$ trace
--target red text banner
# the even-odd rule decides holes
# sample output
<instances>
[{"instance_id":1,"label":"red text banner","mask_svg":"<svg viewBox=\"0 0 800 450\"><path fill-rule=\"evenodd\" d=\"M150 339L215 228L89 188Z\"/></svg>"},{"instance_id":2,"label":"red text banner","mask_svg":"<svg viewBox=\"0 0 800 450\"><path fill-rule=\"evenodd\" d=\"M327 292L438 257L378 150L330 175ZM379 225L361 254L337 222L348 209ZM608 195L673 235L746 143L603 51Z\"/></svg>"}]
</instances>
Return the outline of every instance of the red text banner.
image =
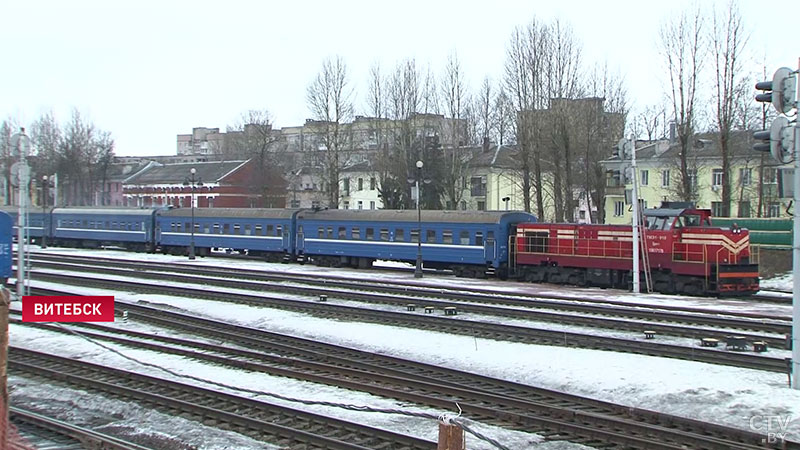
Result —
<instances>
[{"instance_id":1,"label":"red text banner","mask_svg":"<svg viewBox=\"0 0 800 450\"><path fill-rule=\"evenodd\" d=\"M23 296L22 303L22 322L114 322L114 296Z\"/></svg>"}]
</instances>

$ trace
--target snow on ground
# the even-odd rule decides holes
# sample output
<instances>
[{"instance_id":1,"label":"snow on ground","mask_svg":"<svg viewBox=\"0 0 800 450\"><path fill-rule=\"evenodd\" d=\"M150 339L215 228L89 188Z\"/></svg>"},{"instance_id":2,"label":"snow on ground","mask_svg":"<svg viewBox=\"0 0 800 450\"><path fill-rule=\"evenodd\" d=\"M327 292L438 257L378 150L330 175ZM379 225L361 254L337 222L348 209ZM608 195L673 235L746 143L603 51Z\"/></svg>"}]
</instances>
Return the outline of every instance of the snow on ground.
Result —
<instances>
[{"instance_id":1,"label":"snow on ground","mask_svg":"<svg viewBox=\"0 0 800 450\"><path fill-rule=\"evenodd\" d=\"M381 325L342 322L316 318L293 312L219 303L211 301L114 292L117 301L146 301L171 305L199 315L357 348L455 368L636 407L655 410L766 433L770 417L791 418L788 439L800 442L800 391L788 389L786 375L638 355L503 342ZM184 373L233 380L249 387L272 389L290 396L363 404L375 407L410 407L366 394L355 394L334 388L223 369L172 356L156 355L144 351L124 349L125 354L137 355ZM11 326L11 344L36 349L62 348L61 353L92 361L100 361L137 371L132 363L70 336L44 336L41 331L19 326ZM365 414L326 409L324 413L435 440L435 423L376 413ZM411 273L332 270L306 266L272 265L207 258L196 260L196 264L255 267L359 276L413 280ZM481 430L512 448L562 448L558 442L534 446L537 436L509 432L489 427ZM538 288L527 285L427 276L423 282L433 285L503 286L499 290L529 293ZM634 298L650 301L713 306L714 300L672 298L642 294ZM162 431L148 422L147 415L125 410L121 415L131 424L141 420L144 428L156 432ZM627 292L595 290L598 298L632 298ZM186 262L186 259L159 255L136 255L148 259L172 263ZM44 401L54 393L44 388L34 395L30 385L21 392ZM468 449L480 449L484 445L468 435ZM734 303L743 309L759 310L759 306L742 302ZM223 448L210 441L199 447L211 449ZM107 257L116 252L100 251L91 254ZM562 294L566 291L550 287L539 288ZM80 290L87 294L110 293L97 290ZM264 448L245 443L235 448ZM89 253L59 249L58 253ZM133 322L114 326L138 327ZM119 258L129 258L131 254L119 253ZM15 390L12 399L20 398L20 392ZM581 448L565 443L563 448Z\"/></svg>"}]
</instances>

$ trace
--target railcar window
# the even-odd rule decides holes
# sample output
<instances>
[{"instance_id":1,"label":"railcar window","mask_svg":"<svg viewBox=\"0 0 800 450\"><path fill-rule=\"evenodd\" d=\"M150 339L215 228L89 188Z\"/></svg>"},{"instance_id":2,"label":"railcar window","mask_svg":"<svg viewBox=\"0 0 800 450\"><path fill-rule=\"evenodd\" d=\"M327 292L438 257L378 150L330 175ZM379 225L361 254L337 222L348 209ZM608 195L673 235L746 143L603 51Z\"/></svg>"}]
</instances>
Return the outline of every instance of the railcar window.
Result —
<instances>
[{"instance_id":1,"label":"railcar window","mask_svg":"<svg viewBox=\"0 0 800 450\"><path fill-rule=\"evenodd\" d=\"M399 229L395 229L395 234L394 241L399 242L405 241L404 234L404 229L398 228Z\"/></svg>"},{"instance_id":2,"label":"railcar window","mask_svg":"<svg viewBox=\"0 0 800 450\"><path fill-rule=\"evenodd\" d=\"M184 222L183 228L184 232L189 232L191 229L191 223L189 222Z\"/></svg>"},{"instance_id":3,"label":"railcar window","mask_svg":"<svg viewBox=\"0 0 800 450\"><path fill-rule=\"evenodd\" d=\"M269 224L266 228L266 235L271 236L273 235L273 225Z\"/></svg>"},{"instance_id":4,"label":"railcar window","mask_svg":"<svg viewBox=\"0 0 800 450\"><path fill-rule=\"evenodd\" d=\"M233 234L234 234L238 235L242 233L241 232L240 225L238 224L234 224L233 229Z\"/></svg>"},{"instance_id":5,"label":"railcar window","mask_svg":"<svg viewBox=\"0 0 800 450\"><path fill-rule=\"evenodd\" d=\"M325 238L325 232L324 227L319 227L318 230L318 238L323 239Z\"/></svg>"},{"instance_id":6,"label":"railcar window","mask_svg":"<svg viewBox=\"0 0 800 450\"><path fill-rule=\"evenodd\" d=\"M475 245L479 246L483 246L483 233L481 232L476 232L475 235Z\"/></svg>"},{"instance_id":7,"label":"railcar window","mask_svg":"<svg viewBox=\"0 0 800 450\"><path fill-rule=\"evenodd\" d=\"M460 232L460 236L459 240L461 245L469 245L470 243L470 239L469 232L465 230L464 230Z\"/></svg>"},{"instance_id":8,"label":"railcar window","mask_svg":"<svg viewBox=\"0 0 800 450\"><path fill-rule=\"evenodd\" d=\"M339 227L338 230L338 239L342 240L346 239L346 228L344 227Z\"/></svg>"},{"instance_id":9,"label":"railcar window","mask_svg":"<svg viewBox=\"0 0 800 450\"><path fill-rule=\"evenodd\" d=\"M410 232L410 241L414 243L420 242L419 241L419 230L417 229L412 229Z\"/></svg>"},{"instance_id":10,"label":"railcar window","mask_svg":"<svg viewBox=\"0 0 800 450\"><path fill-rule=\"evenodd\" d=\"M353 227L351 231L351 238L355 240L359 240L361 239L360 232L360 228L358 227Z\"/></svg>"},{"instance_id":11,"label":"railcar window","mask_svg":"<svg viewBox=\"0 0 800 450\"><path fill-rule=\"evenodd\" d=\"M194 232L197 234L200 233L200 228L201 224L197 223L195 223L195 228Z\"/></svg>"},{"instance_id":12,"label":"railcar window","mask_svg":"<svg viewBox=\"0 0 800 450\"><path fill-rule=\"evenodd\" d=\"M329 239L333 239L333 227L328 227L327 230L327 238Z\"/></svg>"},{"instance_id":13,"label":"railcar window","mask_svg":"<svg viewBox=\"0 0 800 450\"><path fill-rule=\"evenodd\" d=\"M255 226L254 234L257 235L261 235L263 234L262 225L258 224Z\"/></svg>"},{"instance_id":14,"label":"railcar window","mask_svg":"<svg viewBox=\"0 0 800 450\"><path fill-rule=\"evenodd\" d=\"M383 241L388 241L389 239L389 230L387 229L380 229L380 240Z\"/></svg>"},{"instance_id":15,"label":"railcar window","mask_svg":"<svg viewBox=\"0 0 800 450\"><path fill-rule=\"evenodd\" d=\"M205 234L209 234L210 232L210 227L212 227L208 224L204 224L204 228L203 233Z\"/></svg>"},{"instance_id":16,"label":"railcar window","mask_svg":"<svg viewBox=\"0 0 800 450\"><path fill-rule=\"evenodd\" d=\"M105 229L110 229L110 223L109 221L105 221Z\"/></svg>"},{"instance_id":17,"label":"railcar window","mask_svg":"<svg viewBox=\"0 0 800 450\"><path fill-rule=\"evenodd\" d=\"M443 230L442 235L442 243L447 244L452 244L453 242L453 234L451 230Z\"/></svg>"},{"instance_id":18,"label":"railcar window","mask_svg":"<svg viewBox=\"0 0 800 450\"><path fill-rule=\"evenodd\" d=\"M146 226L145 222L140 222L141 226L141 231L146 231Z\"/></svg>"},{"instance_id":19,"label":"railcar window","mask_svg":"<svg viewBox=\"0 0 800 450\"><path fill-rule=\"evenodd\" d=\"M230 235L230 224L225 223L224 225L223 223L223 230L222 234L228 235L229 233Z\"/></svg>"},{"instance_id":20,"label":"railcar window","mask_svg":"<svg viewBox=\"0 0 800 450\"><path fill-rule=\"evenodd\" d=\"M252 230L251 229L251 225L247 224L245 225L244 226L244 234L247 235L251 235Z\"/></svg>"},{"instance_id":21,"label":"railcar window","mask_svg":"<svg viewBox=\"0 0 800 450\"><path fill-rule=\"evenodd\" d=\"M282 225L277 225L276 228L276 236L277 236L281 237L282 235L283 228Z\"/></svg>"},{"instance_id":22,"label":"railcar window","mask_svg":"<svg viewBox=\"0 0 800 450\"><path fill-rule=\"evenodd\" d=\"M426 230L426 240L423 242L435 243L436 241L436 231L434 230Z\"/></svg>"},{"instance_id":23,"label":"railcar window","mask_svg":"<svg viewBox=\"0 0 800 450\"><path fill-rule=\"evenodd\" d=\"M94 228L94 223L93 221L89 221L87 227L87 221L84 221L84 228Z\"/></svg>"},{"instance_id":24,"label":"railcar window","mask_svg":"<svg viewBox=\"0 0 800 450\"><path fill-rule=\"evenodd\" d=\"M366 228L365 240L374 240L374 229L372 228Z\"/></svg>"},{"instance_id":25,"label":"railcar window","mask_svg":"<svg viewBox=\"0 0 800 450\"><path fill-rule=\"evenodd\" d=\"M213 225L213 234L219 234L220 232L220 225L216 223L214 224Z\"/></svg>"}]
</instances>

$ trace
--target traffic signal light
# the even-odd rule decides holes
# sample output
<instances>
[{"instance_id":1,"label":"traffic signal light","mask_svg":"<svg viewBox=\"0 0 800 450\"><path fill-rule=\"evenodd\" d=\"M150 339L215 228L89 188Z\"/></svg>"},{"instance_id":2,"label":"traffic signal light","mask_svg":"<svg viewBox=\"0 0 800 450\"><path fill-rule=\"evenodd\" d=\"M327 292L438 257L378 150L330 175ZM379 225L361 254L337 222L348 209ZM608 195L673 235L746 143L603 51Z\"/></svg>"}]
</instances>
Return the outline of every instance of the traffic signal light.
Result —
<instances>
[{"instance_id":1,"label":"traffic signal light","mask_svg":"<svg viewBox=\"0 0 800 450\"><path fill-rule=\"evenodd\" d=\"M797 86L797 74L792 72L790 68L782 67L777 70L774 75L772 81L767 81L756 83L756 89L768 92L756 95L756 100L760 102L771 102L779 114L789 114L790 111L795 108L795 93Z\"/></svg>"},{"instance_id":2,"label":"traffic signal light","mask_svg":"<svg viewBox=\"0 0 800 450\"><path fill-rule=\"evenodd\" d=\"M754 133L754 138L760 142L754 145L755 150L760 151L769 152L774 159L782 164L786 164L790 162L792 156L794 140L794 132L793 127L791 127L787 118L780 116L773 121L769 130L759 131Z\"/></svg>"},{"instance_id":3,"label":"traffic signal light","mask_svg":"<svg viewBox=\"0 0 800 450\"><path fill-rule=\"evenodd\" d=\"M798 72L794 72L788 68L782 67L775 72L772 81L758 82L755 88L766 92L756 95L756 100L760 102L771 102L781 116L777 117L772 123L769 130L763 130L754 133L754 138L757 142L753 148L758 151L770 152L773 158L782 164L790 162L794 152L795 139L794 128L798 125L791 122L785 115L792 113L797 107L796 97Z\"/></svg>"}]
</instances>

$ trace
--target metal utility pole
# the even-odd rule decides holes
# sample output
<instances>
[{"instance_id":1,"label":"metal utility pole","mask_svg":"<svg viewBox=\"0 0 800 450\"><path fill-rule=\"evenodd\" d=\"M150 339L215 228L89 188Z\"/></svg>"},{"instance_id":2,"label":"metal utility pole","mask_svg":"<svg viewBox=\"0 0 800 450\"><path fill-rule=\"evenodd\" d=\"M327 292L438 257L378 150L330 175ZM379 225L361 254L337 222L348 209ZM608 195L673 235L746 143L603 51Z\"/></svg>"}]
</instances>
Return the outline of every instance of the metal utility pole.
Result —
<instances>
[{"instance_id":1,"label":"metal utility pole","mask_svg":"<svg viewBox=\"0 0 800 450\"><path fill-rule=\"evenodd\" d=\"M422 245L421 210L421 202L420 181L422 173L422 169L424 164L420 159L416 163L417 172L416 183L418 222L418 241L416 262L414 276L416 278L423 278L422 265L423 265L422 258Z\"/></svg>"},{"instance_id":2,"label":"metal utility pole","mask_svg":"<svg viewBox=\"0 0 800 450\"><path fill-rule=\"evenodd\" d=\"M25 129L21 127L19 132L11 136L11 148L13 153L19 157L19 161L12 166L12 172L16 172L19 185L18 241L17 276L17 280L16 289L18 298L21 300L26 293L26 282L27 278L26 273L27 231L27 210L29 174L29 168L27 164L27 156L30 146L30 139L25 133Z\"/></svg>"},{"instance_id":3,"label":"metal utility pole","mask_svg":"<svg viewBox=\"0 0 800 450\"><path fill-rule=\"evenodd\" d=\"M632 199L633 203L633 217L632 226L633 240L632 244L633 248L633 293L640 293L640 263L639 222L639 210L638 191L637 187L638 183L638 178L636 162L635 136L631 134L630 144L631 160L633 175Z\"/></svg>"}]
</instances>

